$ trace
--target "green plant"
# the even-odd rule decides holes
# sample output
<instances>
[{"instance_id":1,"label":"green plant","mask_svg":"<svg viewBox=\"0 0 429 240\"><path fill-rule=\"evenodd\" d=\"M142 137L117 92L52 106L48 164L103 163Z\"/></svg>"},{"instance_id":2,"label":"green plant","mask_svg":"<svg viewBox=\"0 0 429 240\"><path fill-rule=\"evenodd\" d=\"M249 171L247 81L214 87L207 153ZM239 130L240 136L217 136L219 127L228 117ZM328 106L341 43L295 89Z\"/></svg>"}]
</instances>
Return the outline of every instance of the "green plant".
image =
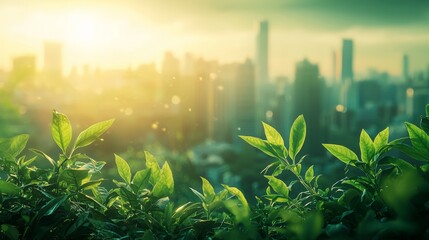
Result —
<instances>
[{"instance_id":1,"label":"green plant","mask_svg":"<svg viewBox=\"0 0 429 240\"><path fill-rule=\"evenodd\" d=\"M384 239L401 238L420 239L429 238L429 139L426 124L429 114L428 110L419 127L410 123L405 123L409 137L389 141L389 129L382 130L373 140L363 129L359 138L359 155L345 146L333 144L322 144L330 153L345 165L344 176L340 176L332 186L322 188L318 183L321 175L317 174L313 165L307 166L306 157L299 154L305 141L307 128L304 117L300 115L292 125L287 147L281 135L270 125L263 123L266 140L249 136L240 137L275 160L262 171L267 181L266 193L262 196L255 196L256 204L252 206L239 188L226 185L218 193L207 179L202 178L202 190L190 189L201 201L181 204L172 201L175 185L173 173L167 161L161 167L152 154L145 152L144 168L139 170L131 169L127 161L118 155L113 155L118 175L113 180L114 187L108 189L104 184L109 180L101 178L101 172L107 162L95 160L78 150L91 144L112 126L113 120L96 123L80 133L73 142L73 132L69 119L63 114L53 111L51 130L53 139L60 151L58 157L52 157L40 150L29 149L34 156L29 158L23 154L30 135L19 135L12 138L0 139L0 239L78 239L309 239L323 239L327 238L346 239L364 239L369 238ZM49 162L49 168L38 167L39 159Z\"/></svg>"}]
</instances>

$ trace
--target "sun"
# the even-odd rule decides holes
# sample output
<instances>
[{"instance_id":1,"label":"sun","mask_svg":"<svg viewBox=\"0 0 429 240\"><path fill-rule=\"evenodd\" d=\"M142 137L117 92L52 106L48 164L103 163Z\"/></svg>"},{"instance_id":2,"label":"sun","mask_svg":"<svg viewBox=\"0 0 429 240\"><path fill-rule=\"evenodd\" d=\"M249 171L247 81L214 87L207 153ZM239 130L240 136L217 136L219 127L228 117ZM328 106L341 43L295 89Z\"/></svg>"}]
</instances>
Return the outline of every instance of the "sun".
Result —
<instances>
[{"instance_id":1,"label":"sun","mask_svg":"<svg viewBox=\"0 0 429 240\"><path fill-rule=\"evenodd\" d=\"M103 40L104 31L105 25L102 18L98 15L94 13L88 12L78 11L80 12L72 12L67 15L67 22L65 30L66 40L72 44L83 46L92 47L100 44Z\"/></svg>"}]
</instances>

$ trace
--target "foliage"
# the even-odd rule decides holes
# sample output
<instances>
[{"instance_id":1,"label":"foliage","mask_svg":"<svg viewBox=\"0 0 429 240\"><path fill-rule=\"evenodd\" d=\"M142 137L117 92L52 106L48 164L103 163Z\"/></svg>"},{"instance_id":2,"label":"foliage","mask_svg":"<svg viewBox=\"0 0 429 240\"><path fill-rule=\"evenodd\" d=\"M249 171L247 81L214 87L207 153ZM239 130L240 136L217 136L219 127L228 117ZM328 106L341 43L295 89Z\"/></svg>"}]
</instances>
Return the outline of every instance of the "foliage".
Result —
<instances>
[{"instance_id":1,"label":"foliage","mask_svg":"<svg viewBox=\"0 0 429 240\"><path fill-rule=\"evenodd\" d=\"M91 144L110 128L114 120L99 122L82 131L73 142L73 129L66 115L54 111L51 126L52 136L61 153L56 157L50 156L40 150L30 149L31 158L23 154L30 135L21 135L0 140L0 239L15 239L176 239L314 239L337 238L364 239L369 238L384 239L407 238L414 239L429 238L429 155L428 116L422 118L420 127L405 122L409 137L389 141L389 129L382 130L373 140L363 129L359 138L359 155L343 145L323 144L329 153L345 164L344 176L328 188L318 186L321 175L317 173L317 165L305 167L306 155L300 155L306 136L306 124L303 115L299 116L292 125L287 146L279 132L268 124L262 123L266 139L249 136L240 136L243 140L272 158L273 162L262 171L267 181L266 193L262 196L255 196L257 202L252 206L239 188L222 184L223 189L217 192L210 182L202 177L202 190L189 188L200 200L179 205L173 201L175 182L168 161L161 166L151 153L145 152L145 168L137 170L131 168L126 160L118 155L113 155L118 177L113 179L114 187L108 188L104 186L109 180L99 177L106 162L97 160L76 151ZM37 168L37 161L46 161L51 165L49 169ZM348 174L351 168L362 172L357 175ZM293 176L293 181L285 182L286 176Z\"/></svg>"}]
</instances>

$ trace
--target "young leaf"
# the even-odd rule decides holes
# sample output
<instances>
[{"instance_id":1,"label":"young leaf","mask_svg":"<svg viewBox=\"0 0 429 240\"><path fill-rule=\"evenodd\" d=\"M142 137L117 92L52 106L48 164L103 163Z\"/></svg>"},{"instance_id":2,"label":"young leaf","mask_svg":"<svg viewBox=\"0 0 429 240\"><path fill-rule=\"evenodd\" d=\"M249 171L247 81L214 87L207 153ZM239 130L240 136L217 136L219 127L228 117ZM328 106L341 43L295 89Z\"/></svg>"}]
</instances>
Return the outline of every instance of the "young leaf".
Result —
<instances>
[{"instance_id":1,"label":"young leaf","mask_svg":"<svg viewBox=\"0 0 429 240\"><path fill-rule=\"evenodd\" d=\"M121 178L128 184L130 184L131 178L131 172L130 168L128 164L124 159L119 156L115 154L115 160L117 167L118 172Z\"/></svg>"},{"instance_id":2,"label":"young leaf","mask_svg":"<svg viewBox=\"0 0 429 240\"><path fill-rule=\"evenodd\" d=\"M269 180L269 184L275 192L282 195L287 198L289 195L289 189L285 183L283 181L272 176L264 176Z\"/></svg>"},{"instance_id":3,"label":"young leaf","mask_svg":"<svg viewBox=\"0 0 429 240\"><path fill-rule=\"evenodd\" d=\"M75 144L74 148L76 149L82 147L87 146L94 142L96 140L106 131L110 128L114 121L114 119L110 119L110 120L103 121L92 125L80 133L77 138Z\"/></svg>"},{"instance_id":4,"label":"young leaf","mask_svg":"<svg viewBox=\"0 0 429 240\"><path fill-rule=\"evenodd\" d=\"M173 175L170 168L168 163L166 161L163 166L160 173L160 176L153 188L152 194L156 197L161 198L170 196L173 193L174 189L174 182Z\"/></svg>"},{"instance_id":5,"label":"young leaf","mask_svg":"<svg viewBox=\"0 0 429 240\"><path fill-rule=\"evenodd\" d=\"M306 124L303 115L299 115L292 125L290 133L289 146L289 155L293 161L294 160L295 160L296 155L298 154L302 147L304 143L306 136Z\"/></svg>"},{"instance_id":6,"label":"young leaf","mask_svg":"<svg viewBox=\"0 0 429 240\"><path fill-rule=\"evenodd\" d=\"M236 196L243 205L243 206L248 207L249 207L248 203L242 192L239 189L235 187L229 187L228 185L222 184L223 187L232 195Z\"/></svg>"},{"instance_id":7,"label":"young leaf","mask_svg":"<svg viewBox=\"0 0 429 240\"><path fill-rule=\"evenodd\" d=\"M146 188L150 178L151 173L151 169L148 168L148 169L141 170L136 172L132 181L133 184L137 187L137 191L138 191L143 188Z\"/></svg>"},{"instance_id":8,"label":"young leaf","mask_svg":"<svg viewBox=\"0 0 429 240\"><path fill-rule=\"evenodd\" d=\"M202 182L202 187L203 193L206 198L210 198L214 197L215 193L213 186L212 186L208 180L202 177L201 176Z\"/></svg>"},{"instance_id":9,"label":"young leaf","mask_svg":"<svg viewBox=\"0 0 429 240\"><path fill-rule=\"evenodd\" d=\"M305 181L309 183L311 182L314 177L314 172L313 165L309 167L305 173Z\"/></svg>"},{"instance_id":10,"label":"young leaf","mask_svg":"<svg viewBox=\"0 0 429 240\"><path fill-rule=\"evenodd\" d=\"M31 151L41 156L42 156L49 161L51 165L55 167L56 165L55 161L48 155L42 151L37 149L28 149Z\"/></svg>"},{"instance_id":11,"label":"young leaf","mask_svg":"<svg viewBox=\"0 0 429 240\"><path fill-rule=\"evenodd\" d=\"M1 180L0 181L0 196L1 194L12 195L18 195L20 191L20 188L14 184L12 183Z\"/></svg>"},{"instance_id":12,"label":"young leaf","mask_svg":"<svg viewBox=\"0 0 429 240\"><path fill-rule=\"evenodd\" d=\"M62 195L64 196L60 196L51 200L42 207L37 214L38 218L40 218L44 216L48 216L52 214L68 199L69 195Z\"/></svg>"},{"instance_id":13,"label":"young leaf","mask_svg":"<svg viewBox=\"0 0 429 240\"><path fill-rule=\"evenodd\" d=\"M350 165L354 166L356 165L352 162L358 161L358 158L356 154L352 151L346 147L340 145L332 144L322 144L328 151L338 159L343 162Z\"/></svg>"},{"instance_id":14,"label":"young leaf","mask_svg":"<svg viewBox=\"0 0 429 240\"><path fill-rule=\"evenodd\" d=\"M371 139L370 137L365 130L362 129L360 136L360 140L359 143L361 154L361 158L363 162L368 163L373 159L375 153L375 149L374 144Z\"/></svg>"},{"instance_id":15,"label":"young leaf","mask_svg":"<svg viewBox=\"0 0 429 240\"><path fill-rule=\"evenodd\" d=\"M238 136L241 138L249 144L254 147L260 150L266 154L272 157L276 157L276 154L274 153L273 152L268 144L263 140L259 138L250 136Z\"/></svg>"},{"instance_id":16,"label":"young leaf","mask_svg":"<svg viewBox=\"0 0 429 240\"><path fill-rule=\"evenodd\" d=\"M276 145L284 145L284 141L282 137L276 129L269 125L263 122L263 126L266 138L268 141L268 142L272 143Z\"/></svg>"},{"instance_id":17,"label":"young leaf","mask_svg":"<svg viewBox=\"0 0 429 240\"><path fill-rule=\"evenodd\" d=\"M374 143L375 151L378 152L385 146L388 144L389 132L389 128L387 128L385 129L379 133L377 135L374 140Z\"/></svg>"},{"instance_id":18,"label":"young leaf","mask_svg":"<svg viewBox=\"0 0 429 240\"><path fill-rule=\"evenodd\" d=\"M24 149L29 139L29 135L27 134L22 134L11 138L0 139L0 154L5 155L7 155L13 157L17 157Z\"/></svg>"},{"instance_id":19,"label":"young leaf","mask_svg":"<svg viewBox=\"0 0 429 240\"><path fill-rule=\"evenodd\" d=\"M87 183L82 184L81 189L86 190L90 190L90 189L98 187L102 182L103 181L105 180L103 179L100 179L92 181L85 182Z\"/></svg>"},{"instance_id":20,"label":"young leaf","mask_svg":"<svg viewBox=\"0 0 429 240\"><path fill-rule=\"evenodd\" d=\"M408 131L411 142L414 148L419 152L426 156L429 156L429 136L421 129L414 125L410 123L406 122L407 131Z\"/></svg>"},{"instance_id":21,"label":"young leaf","mask_svg":"<svg viewBox=\"0 0 429 240\"><path fill-rule=\"evenodd\" d=\"M146 151L143 153L145 154L146 166L147 168L151 169L150 180L150 182L153 186L158 181L160 173L160 168L158 163L153 155Z\"/></svg>"},{"instance_id":22,"label":"young leaf","mask_svg":"<svg viewBox=\"0 0 429 240\"><path fill-rule=\"evenodd\" d=\"M55 142L59 147L62 150L63 154L66 154L67 148L69 145L71 141L72 137L72 129L71 124L67 116L54 110L53 113L51 128L52 136Z\"/></svg>"}]
</instances>

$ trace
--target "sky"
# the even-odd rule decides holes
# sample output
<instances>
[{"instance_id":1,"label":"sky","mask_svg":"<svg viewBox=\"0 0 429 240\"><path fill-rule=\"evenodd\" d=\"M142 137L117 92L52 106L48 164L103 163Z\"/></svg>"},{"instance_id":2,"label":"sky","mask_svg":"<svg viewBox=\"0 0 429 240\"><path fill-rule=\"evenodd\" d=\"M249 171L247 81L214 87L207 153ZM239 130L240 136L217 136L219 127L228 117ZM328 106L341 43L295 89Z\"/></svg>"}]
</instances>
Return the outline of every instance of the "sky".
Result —
<instances>
[{"instance_id":1,"label":"sky","mask_svg":"<svg viewBox=\"0 0 429 240\"><path fill-rule=\"evenodd\" d=\"M10 70L11 58L28 54L36 54L39 70L43 67L43 41L59 41L63 43L64 65L66 74L72 66L81 66L85 64L103 69L136 67L141 63L156 62L159 66L165 51L171 51L180 59L188 52L209 60L217 60L221 63L242 62L247 58L254 59L256 47L256 38L259 22L263 20L269 20L269 68L271 76L284 75L292 79L296 63L305 58L318 64L322 75L328 79L333 77L333 51L338 56L337 65L339 64L342 39L349 38L354 40L354 69L357 74L363 75L371 68L388 72L393 75L402 75L402 55L409 54L411 72L426 69L429 64L429 1L425 0L179 0L89 0L85 1L47 0L32 1L28 0L0 0L0 69ZM337 66L337 78L339 75L339 66Z\"/></svg>"}]
</instances>

